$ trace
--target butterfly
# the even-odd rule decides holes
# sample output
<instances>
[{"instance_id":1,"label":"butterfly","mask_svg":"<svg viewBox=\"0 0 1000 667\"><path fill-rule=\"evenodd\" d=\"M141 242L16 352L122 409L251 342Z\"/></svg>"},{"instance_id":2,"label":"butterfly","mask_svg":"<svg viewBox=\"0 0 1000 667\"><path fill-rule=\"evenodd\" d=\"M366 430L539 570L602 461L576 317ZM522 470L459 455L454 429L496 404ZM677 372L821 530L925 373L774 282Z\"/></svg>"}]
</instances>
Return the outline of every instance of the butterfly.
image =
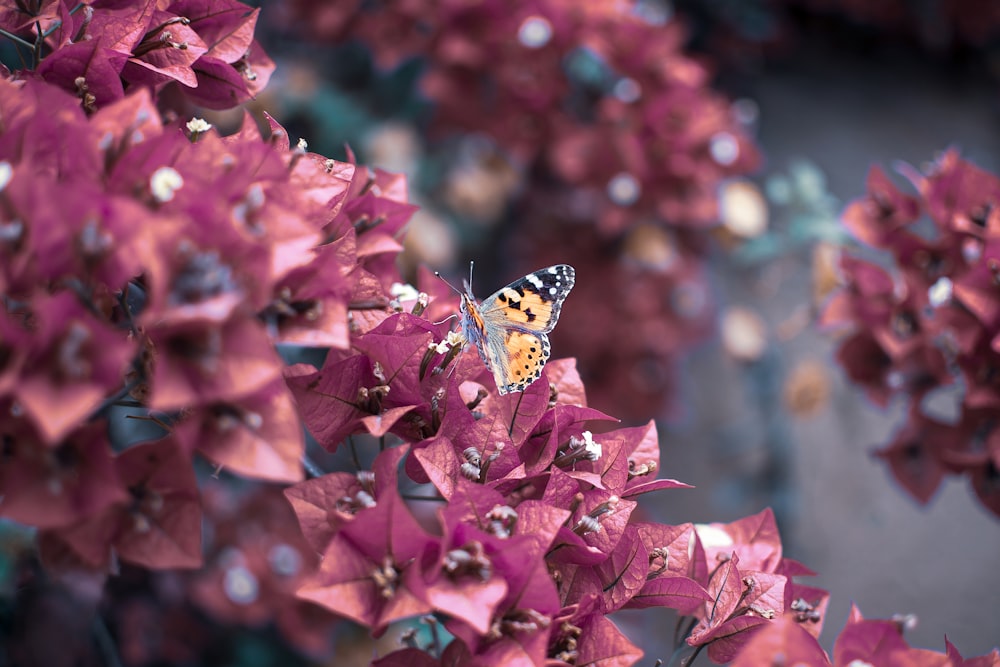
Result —
<instances>
[{"instance_id":1,"label":"butterfly","mask_svg":"<svg viewBox=\"0 0 1000 667\"><path fill-rule=\"evenodd\" d=\"M557 323L563 303L575 283L575 269L568 265L560 264L538 270L511 283L480 302L473 295L470 282L465 280L460 309L462 334L467 342L475 344L484 363L492 373L500 395L522 391L539 378L551 351L547 333L551 332Z\"/></svg>"}]
</instances>

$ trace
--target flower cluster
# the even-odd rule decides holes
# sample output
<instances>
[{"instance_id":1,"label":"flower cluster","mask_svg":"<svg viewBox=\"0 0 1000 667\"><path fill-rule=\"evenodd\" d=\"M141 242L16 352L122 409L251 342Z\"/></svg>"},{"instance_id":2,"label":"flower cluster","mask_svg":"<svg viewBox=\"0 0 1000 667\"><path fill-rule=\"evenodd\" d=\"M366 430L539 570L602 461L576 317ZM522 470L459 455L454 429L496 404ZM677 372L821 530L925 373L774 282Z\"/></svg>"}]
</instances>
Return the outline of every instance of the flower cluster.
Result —
<instances>
[{"instance_id":1,"label":"flower cluster","mask_svg":"<svg viewBox=\"0 0 1000 667\"><path fill-rule=\"evenodd\" d=\"M30 70L18 73L25 78L39 78L76 95L88 113L122 98L127 90L144 87L161 94L169 84L195 104L214 109L230 108L255 96L267 84L275 65L253 38L259 11L235 0L181 0L122 3L98 0L89 4L59 0L51 2L15 2L0 10L0 29L10 38Z\"/></svg>"},{"instance_id":2,"label":"flower cluster","mask_svg":"<svg viewBox=\"0 0 1000 667\"><path fill-rule=\"evenodd\" d=\"M951 642L945 639L946 653L910 647L902 636L917 620L911 616L897 616L887 620L864 619L857 607L852 607L848 622L836 639L832 660L821 648L814 638L791 618L784 618L773 623L755 636L732 663L733 667L754 667L758 665L780 663L784 661L816 667L850 667L860 665L948 665L952 667L996 667L1000 662L1000 652L994 650L989 654L966 659Z\"/></svg>"},{"instance_id":3,"label":"flower cluster","mask_svg":"<svg viewBox=\"0 0 1000 667\"><path fill-rule=\"evenodd\" d=\"M476 355L455 353L444 325L405 312L393 315L356 338L351 351L332 351L321 369L293 365L286 374L308 430L327 449L348 448L371 464L354 472L336 472L295 484L286 491L306 539L322 557L317 571L299 591L299 595L370 628L377 637L396 621L417 616L448 631L454 639L445 646L412 645L384 657L378 665L404 664L419 650L432 656L435 664L590 664L601 659L615 665L630 665L642 654L606 616L622 608L671 607L692 618L686 641L719 661L729 660L756 628L805 604L816 613L803 621L814 633L820 629L827 593L792 582L792 577L810 572L784 557L771 511L729 525L673 526L636 520L637 497L650 491L686 486L672 479L659 479L659 445L654 424L592 432L611 418L587 406L585 392L572 360L550 361L541 378L521 393L499 395ZM434 514L422 510L444 503Z\"/></svg>"},{"instance_id":4,"label":"flower cluster","mask_svg":"<svg viewBox=\"0 0 1000 667\"><path fill-rule=\"evenodd\" d=\"M513 260L524 273L547 263L597 261L602 282L577 284L577 297L594 306L586 318L602 324L564 327L555 334L561 350L580 359L597 406L634 419L662 410L674 395L675 360L690 342L710 332L712 311L702 273L707 229L719 223L718 188L724 180L753 170L760 160L749 131L756 113L751 106L734 104L711 89L709 68L685 52L686 31L680 22L657 12L655 3L582 3L559 0L490 0L472 3L449 0L418 0L411 2L302 2L294 6L307 31L326 40L360 42L370 49L376 65L389 69L413 58L422 62L421 92L433 102L432 134L461 133L463 147L435 195L457 217L483 224L498 223L503 211L516 207L518 214L505 221L501 235L505 274ZM559 258L549 252L552 238L567 249ZM618 353L610 365L597 351ZM617 295L636 293L631 303L621 303Z\"/></svg>"},{"instance_id":5,"label":"flower cluster","mask_svg":"<svg viewBox=\"0 0 1000 667\"><path fill-rule=\"evenodd\" d=\"M929 501L947 473L965 475L985 508L1000 516L1000 445L994 412L1000 404L1000 291L1000 178L961 159L956 151L948 150L925 173L904 169L916 192L908 193L897 187L879 167L872 168L867 179L868 194L847 206L842 222L863 244L890 254L892 270L847 254L840 262L844 286L827 304L820 323L850 329L836 354L851 380L860 385L875 403L883 406L898 395L910 401L907 421L877 456L887 461L898 482L923 504ZM961 395L950 414L934 413L935 400L942 387L958 383Z\"/></svg>"},{"instance_id":6,"label":"flower cluster","mask_svg":"<svg viewBox=\"0 0 1000 667\"><path fill-rule=\"evenodd\" d=\"M44 529L45 544L66 546L91 566L105 565L111 555L149 567L192 567L202 563L198 491L191 462L194 452L236 474L288 483L302 479L303 434L274 343L346 347L349 343L349 309L385 311L391 299L392 261L400 246L395 237L412 211L402 180L289 147L288 135L272 120L270 139L264 140L249 116L240 133L223 139L201 122L164 125L146 88L87 115L75 97L41 80L0 81L0 295L0 402L4 455L0 465L3 516ZM134 437L108 434L107 421L123 401L147 410L171 433L164 439L115 451Z\"/></svg>"},{"instance_id":7,"label":"flower cluster","mask_svg":"<svg viewBox=\"0 0 1000 667\"><path fill-rule=\"evenodd\" d=\"M660 476L660 450L654 422L627 428L590 406L574 360L553 360L526 391L499 396L490 373L446 321L458 305L443 283L420 271L417 289L403 284L395 264L403 227L413 213L404 178L311 153L269 115L259 127L248 114L236 133L223 137L204 120L178 121L171 96L225 108L256 93L272 67L252 38L258 11L230 2L67 3L55 0L0 9L0 29L31 65L0 79L0 516L33 527L46 582L67 581L108 602L94 626L108 665L202 662L219 650L216 631L272 625L301 654L327 655L333 624L348 618L376 635L409 624L374 665L633 665L642 654L608 616L623 608L670 607L686 619L677 640L718 662L748 660L785 640L811 651L825 619L827 592L793 580L812 572L786 557L770 510L729 524L668 525L645 520L637 510L639 495L687 485ZM523 46L543 54L562 18L587 25L585 46L619 69L668 67L614 82L619 98L649 86L697 91L698 71L688 60L670 65L671 43L633 51L652 28L633 17L621 23L637 33L626 48L603 27L619 21L619 10L597 4L578 11L553 1L524 6L541 15L517 16ZM834 661L908 659L910 648L880 625L854 615ZM622 256L671 277L670 239L658 224L631 225ZM349 451L354 467L325 474L306 459L303 423L322 448ZM720 116L683 97L657 108L675 123L714 127ZM642 206L670 218L670 197L702 196L686 164L671 163L689 184ZM326 349L323 366L285 363L275 346ZM21 663L38 657L38 632L15 636L11 654ZM699 314L692 292L678 289L661 307ZM954 178L927 202L964 200ZM1000 655L965 661L948 645L952 663L997 667ZM36 610L57 604L53 586L39 587ZM993 219L987 210L979 251L988 257ZM479 10L446 4L444 18L469 12L481 29ZM671 104L704 112L696 119L671 114ZM954 278L955 295L986 284ZM973 461L979 452L959 449L948 462ZM196 455L212 463L215 475L200 475ZM273 484L238 484L221 471ZM457 57L476 43L451 40ZM966 294L969 316L988 323ZM605 209L604 232L621 229ZM61 616L38 613L50 630L69 608ZM678 214L671 222L688 225L701 219ZM74 663L88 660L59 645Z\"/></svg>"},{"instance_id":8,"label":"flower cluster","mask_svg":"<svg viewBox=\"0 0 1000 667\"><path fill-rule=\"evenodd\" d=\"M370 48L378 64L388 68L415 56L426 62L421 90L434 102L436 126L442 130L487 134L521 166L537 161L553 175L590 200L592 217L605 233L614 233L648 217L673 226L705 226L716 222L716 186L721 179L753 169L758 161L757 151L726 100L708 88L709 74L704 66L683 53L684 31L679 24L622 3L578 3L561 0L491 0L473 3L444 0L419 0L411 2L297 3L297 12L313 33L324 38L360 40Z\"/></svg>"}]
</instances>

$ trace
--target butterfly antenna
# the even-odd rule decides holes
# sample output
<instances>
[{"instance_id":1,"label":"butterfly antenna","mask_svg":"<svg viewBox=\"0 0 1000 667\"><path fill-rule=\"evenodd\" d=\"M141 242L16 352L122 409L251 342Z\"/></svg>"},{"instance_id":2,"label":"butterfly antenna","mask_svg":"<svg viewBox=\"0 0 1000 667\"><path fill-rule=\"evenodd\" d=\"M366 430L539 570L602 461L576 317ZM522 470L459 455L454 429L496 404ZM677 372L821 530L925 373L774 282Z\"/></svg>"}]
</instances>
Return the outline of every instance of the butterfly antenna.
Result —
<instances>
[{"instance_id":1,"label":"butterfly antenna","mask_svg":"<svg viewBox=\"0 0 1000 667\"><path fill-rule=\"evenodd\" d=\"M439 271L435 271L434 275L441 280L450 288L460 296L464 294L459 290L446 279L442 275Z\"/></svg>"},{"instance_id":2,"label":"butterfly antenna","mask_svg":"<svg viewBox=\"0 0 1000 667\"><path fill-rule=\"evenodd\" d=\"M472 285L474 262L474 260L470 260L469 276L468 283L470 292L471 291Z\"/></svg>"}]
</instances>

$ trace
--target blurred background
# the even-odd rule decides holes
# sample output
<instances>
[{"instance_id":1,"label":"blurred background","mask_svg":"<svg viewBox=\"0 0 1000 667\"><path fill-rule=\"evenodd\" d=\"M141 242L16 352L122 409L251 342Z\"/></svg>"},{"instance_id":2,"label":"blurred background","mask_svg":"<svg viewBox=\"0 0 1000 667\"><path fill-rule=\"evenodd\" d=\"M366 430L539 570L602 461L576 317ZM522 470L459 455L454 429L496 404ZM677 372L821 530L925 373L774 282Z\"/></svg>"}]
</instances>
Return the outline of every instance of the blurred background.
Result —
<instances>
[{"instance_id":1,"label":"blurred background","mask_svg":"<svg viewBox=\"0 0 1000 667\"><path fill-rule=\"evenodd\" d=\"M412 201L421 205L406 238L404 275L417 282L419 266L440 270L458 283L473 259L479 297L536 268L563 261L577 267L577 283L552 339L554 357L576 357L591 405L635 425L656 418L663 451L661 473L697 487L646 496L642 511L666 523L730 521L773 506L788 555L819 573L812 584L832 592L822 645L829 651L854 602L870 618L914 613L919 623L906 634L911 645L943 650L945 634L967 656L985 653L1000 642L1000 586L991 575L1000 555L999 518L977 502L964 478L949 478L925 507L908 496L871 452L890 441L906 413L903 400L876 409L834 360L838 339L814 325L825 300L838 283L837 260L841 247L855 245L837 221L845 204L864 194L866 173L873 163L890 171L899 160L921 168L950 146L987 171L1000 170L1000 4L986 0L682 0L676 2L435 0L265 2L256 35L278 66L269 86L250 108L266 111L320 154L369 164L408 174ZM299 628L299 635L240 631L213 655L214 665L307 661L280 642L322 647L325 618L309 626L309 610L295 608L278 626ZM645 610L615 616L650 660L669 657L672 615ZM363 664L370 652L361 634L339 624L335 664ZM179 642L171 651L123 653L127 665L190 660ZM155 588L164 599L176 599L181 585L168 577L129 583L127 576L119 589ZM137 626L165 621L134 595L121 615ZM221 495L212 507L223 524L245 513ZM216 126L236 128L241 115L209 114ZM218 613L215 618L253 628L253 616ZM205 588L204 613L220 609ZM30 612L44 618L49 608L43 599ZM260 520L277 532L281 517ZM178 615L175 637L188 632Z\"/></svg>"}]
</instances>

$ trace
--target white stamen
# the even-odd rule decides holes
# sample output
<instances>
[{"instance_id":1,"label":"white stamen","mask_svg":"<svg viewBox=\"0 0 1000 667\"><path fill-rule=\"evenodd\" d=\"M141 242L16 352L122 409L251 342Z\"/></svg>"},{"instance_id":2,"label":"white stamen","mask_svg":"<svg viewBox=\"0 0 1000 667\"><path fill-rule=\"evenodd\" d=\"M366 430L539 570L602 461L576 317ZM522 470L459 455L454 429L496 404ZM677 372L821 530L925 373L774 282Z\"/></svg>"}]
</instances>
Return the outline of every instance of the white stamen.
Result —
<instances>
[{"instance_id":1,"label":"white stamen","mask_svg":"<svg viewBox=\"0 0 1000 667\"><path fill-rule=\"evenodd\" d=\"M625 77L619 80L615 83L612 92L615 97L623 103L630 104L641 98L641 86L633 79Z\"/></svg>"},{"instance_id":2,"label":"white stamen","mask_svg":"<svg viewBox=\"0 0 1000 667\"><path fill-rule=\"evenodd\" d=\"M0 161L0 192L3 191L12 179L13 173L12 165L7 161Z\"/></svg>"},{"instance_id":3,"label":"white stamen","mask_svg":"<svg viewBox=\"0 0 1000 667\"><path fill-rule=\"evenodd\" d=\"M186 127L189 133L193 135L197 135L209 131L212 127L212 125L203 119L195 117L186 123Z\"/></svg>"},{"instance_id":4,"label":"white stamen","mask_svg":"<svg viewBox=\"0 0 1000 667\"><path fill-rule=\"evenodd\" d=\"M183 186L184 182L183 178L180 173L171 167L164 167L157 169L150 178L150 189L153 196L156 200L162 203L167 202L173 199L176 192Z\"/></svg>"},{"instance_id":5,"label":"white stamen","mask_svg":"<svg viewBox=\"0 0 1000 667\"><path fill-rule=\"evenodd\" d=\"M419 294L416 288L409 284L394 282L390 288L390 295L400 301L406 301L418 299Z\"/></svg>"},{"instance_id":6,"label":"white stamen","mask_svg":"<svg viewBox=\"0 0 1000 667\"><path fill-rule=\"evenodd\" d=\"M549 21L543 17L539 16L530 16L522 22L518 30L518 39L523 46L534 49L540 48L546 45L551 39L553 32L552 27Z\"/></svg>"},{"instance_id":7,"label":"white stamen","mask_svg":"<svg viewBox=\"0 0 1000 667\"><path fill-rule=\"evenodd\" d=\"M241 564L227 569L224 576L223 587L227 597L230 601L238 605L249 605L258 598L259 588L258 580L251 571Z\"/></svg>"},{"instance_id":8,"label":"white stamen","mask_svg":"<svg viewBox=\"0 0 1000 667\"><path fill-rule=\"evenodd\" d=\"M637 202L641 194L641 187L637 179L632 175L626 172L621 172L613 177L608 183L606 188L608 197L616 204L623 206L629 206Z\"/></svg>"},{"instance_id":9,"label":"white stamen","mask_svg":"<svg viewBox=\"0 0 1000 667\"><path fill-rule=\"evenodd\" d=\"M739 144L736 138L731 134L727 132L720 132L713 136L710 141L709 150L712 157L718 164L725 166L733 164L739 156Z\"/></svg>"},{"instance_id":10,"label":"white stamen","mask_svg":"<svg viewBox=\"0 0 1000 667\"><path fill-rule=\"evenodd\" d=\"M953 291L953 282L946 276L942 276L929 288L928 293L929 302L934 308L947 304L951 299Z\"/></svg>"},{"instance_id":11,"label":"white stamen","mask_svg":"<svg viewBox=\"0 0 1000 667\"><path fill-rule=\"evenodd\" d=\"M584 431L582 435L584 439L584 449L588 454L590 459L595 461L601 458L603 451L601 444L593 440L593 434L589 431Z\"/></svg>"}]
</instances>

